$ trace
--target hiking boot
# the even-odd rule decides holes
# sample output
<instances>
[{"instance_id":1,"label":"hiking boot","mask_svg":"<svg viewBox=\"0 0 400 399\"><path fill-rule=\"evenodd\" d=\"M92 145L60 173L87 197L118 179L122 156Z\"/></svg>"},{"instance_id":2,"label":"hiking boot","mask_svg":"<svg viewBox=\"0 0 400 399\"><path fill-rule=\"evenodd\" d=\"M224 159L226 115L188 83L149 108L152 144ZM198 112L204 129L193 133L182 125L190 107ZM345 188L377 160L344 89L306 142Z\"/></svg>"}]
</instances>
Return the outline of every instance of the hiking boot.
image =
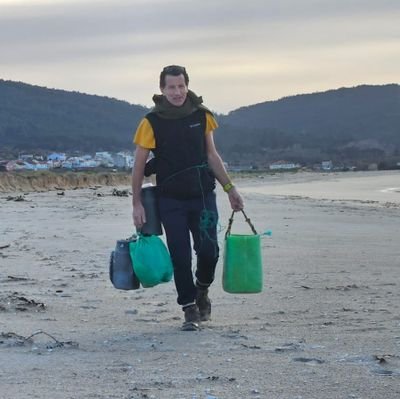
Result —
<instances>
[{"instance_id":1,"label":"hiking boot","mask_svg":"<svg viewBox=\"0 0 400 399\"><path fill-rule=\"evenodd\" d=\"M195 331L200 329L199 324L200 319L199 310L197 306L198 305L193 304L188 306L183 309L184 313L184 316L185 320L181 328L182 331Z\"/></svg>"},{"instance_id":2,"label":"hiking boot","mask_svg":"<svg viewBox=\"0 0 400 399\"><path fill-rule=\"evenodd\" d=\"M204 289L197 288L196 303L199 309L200 321L206 321L210 320L211 316L211 302L208 296L208 288Z\"/></svg>"}]
</instances>

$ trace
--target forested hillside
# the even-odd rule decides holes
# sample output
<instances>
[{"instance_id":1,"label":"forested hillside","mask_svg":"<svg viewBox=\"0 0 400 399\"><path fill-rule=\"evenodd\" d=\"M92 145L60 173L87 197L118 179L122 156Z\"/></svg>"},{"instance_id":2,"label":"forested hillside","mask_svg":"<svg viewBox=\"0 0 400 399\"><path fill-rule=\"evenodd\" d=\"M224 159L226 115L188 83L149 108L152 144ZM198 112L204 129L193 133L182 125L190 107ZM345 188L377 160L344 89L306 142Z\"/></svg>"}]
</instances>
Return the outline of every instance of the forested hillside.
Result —
<instances>
[{"instance_id":1,"label":"forested hillside","mask_svg":"<svg viewBox=\"0 0 400 399\"><path fill-rule=\"evenodd\" d=\"M230 163L264 165L280 159L308 164L327 159L343 163L400 162L400 87L397 83L380 86L365 85L352 88L343 88L320 93L293 96L240 108L225 115L217 115L220 126L215 136L217 145L226 160ZM115 151L132 149L132 135L140 119L148 110L144 107L110 98L33 86L23 83L0 80L0 155L16 153L23 151L33 152L38 151Z\"/></svg>"},{"instance_id":2,"label":"forested hillside","mask_svg":"<svg viewBox=\"0 0 400 399\"><path fill-rule=\"evenodd\" d=\"M132 135L139 120L148 111L144 107L110 98L51 89L15 82L0 80L0 142L2 152L6 149L22 151L49 150L71 151L75 150L86 151L92 151L132 149Z\"/></svg>"},{"instance_id":3,"label":"forested hillside","mask_svg":"<svg viewBox=\"0 0 400 399\"><path fill-rule=\"evenodd\" d=\"M225 136L219 140L219 146L234 159L243 158L243 154L253 153L253 159L264 159L288 158L300 162L313 162L323 158L330 158L344 162L361 160L378 162L388 158L398 157L400 153L400 86L395 84L380 86L362 86L332 90L326 92L294 96L241 108L231 112L227 115L220 117L221 129ZM224 138L229 135L229 140Z\"/></svg>"}]
</instances>

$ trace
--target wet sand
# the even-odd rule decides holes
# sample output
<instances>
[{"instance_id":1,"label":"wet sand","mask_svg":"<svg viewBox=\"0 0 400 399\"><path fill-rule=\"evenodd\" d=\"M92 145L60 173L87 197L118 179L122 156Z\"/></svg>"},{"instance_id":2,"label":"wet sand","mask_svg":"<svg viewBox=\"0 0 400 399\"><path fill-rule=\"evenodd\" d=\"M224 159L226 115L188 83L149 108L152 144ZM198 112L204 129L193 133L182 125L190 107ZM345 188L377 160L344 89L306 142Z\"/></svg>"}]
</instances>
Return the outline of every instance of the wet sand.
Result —
<instances>
[{"instance_id":1,"label":"wet sand","mask_svg":"<svg viewBox=\"0 0 400 399\"><path fill-rule=\"evenodd\" d=\"M132 232L130 198L111 196L112 186L66 191L63 196L55 191L40 193L12 193L23 196L24 201L15 201L0 193L0 398L127 398L193 399L280 398L400 398L400 292L399 288L400 246L400 172L360 172L333 174L279 174L235 181L245 197L247 212L258 231L272 230L272 237L262 238L264 270L264 292L252 295L234 295L223 292L221 284L222 258L219 264L215 282L211 289L213 319L196 332L179 332L183 314L177 304L173 282L151 288L125 292L114 289L108 279L108 259L117 239L128 237ZM230 211L226 195L218 190L221 231L219 236L221 246ZM251 232L238 214L233 225L233 232Z\"/></svg>"}]
</instances>

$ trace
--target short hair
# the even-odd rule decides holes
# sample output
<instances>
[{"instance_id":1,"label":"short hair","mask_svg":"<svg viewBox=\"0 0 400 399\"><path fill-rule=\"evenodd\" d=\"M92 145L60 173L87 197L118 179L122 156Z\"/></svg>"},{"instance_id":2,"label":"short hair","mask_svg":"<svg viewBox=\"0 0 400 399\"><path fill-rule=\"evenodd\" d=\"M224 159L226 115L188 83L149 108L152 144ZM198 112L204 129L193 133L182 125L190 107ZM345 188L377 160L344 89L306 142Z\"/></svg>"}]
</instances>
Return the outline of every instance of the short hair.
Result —
<instances>
[{"instance_id":1,"label":"short hair","mask_svg":"<svg viewBox=\"0 0 400 399\"><path fill-rule=\"evenodd\" d=\"M184 77L186 85L188 86L189 82L189 77L186 71L185 67L176 65L171 65L164 67L160 75L160 87L163 88L165 87L166 83L165 84L165 79L166 75L178 76L182 74Z\"/></svg>"}]
</instances>

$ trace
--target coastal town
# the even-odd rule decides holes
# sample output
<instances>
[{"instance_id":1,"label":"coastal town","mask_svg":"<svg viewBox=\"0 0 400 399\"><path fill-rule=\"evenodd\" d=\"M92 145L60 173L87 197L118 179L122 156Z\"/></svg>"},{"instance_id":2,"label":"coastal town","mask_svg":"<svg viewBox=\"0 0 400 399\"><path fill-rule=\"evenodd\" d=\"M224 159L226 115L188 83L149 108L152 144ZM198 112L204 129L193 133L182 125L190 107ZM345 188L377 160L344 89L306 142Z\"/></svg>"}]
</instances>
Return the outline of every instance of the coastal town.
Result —
<instances>
[{"instance_id":1,"label":"coastal town","mask_svg":"<svg viewBox=\"0 0 400 399\"><path fill-rule=\"evenodd\" d=\"M132 169L134 162L134 154L127 151L114 152L102 151L93 154L77 155L72 155L62 152L53 152L46 155L28 154L22 153L15 159L3 159L0 155L0 172L36 171L57 170L66 170L70 171L87 170L92 170L100 168L105 168L123 170L128 170ZM391 168L385 168L376 163L370 163L364 168L358 168L352 165L334 164L333 160L326 160L310 165L305 165L295 162L283 160L279 160L274 162L268 163L262 166L254 164L242 164L238 165L224 162L226 169L230 172L248 172L255 171L281 172L288 171L309 170L325 172L336 171L344 171L367 170L372 171L384 169L400 169L400 162L395 163Z\"/></svg>"},{"instance_id":2,"label":"coastal town","mask_svg":"<svg viewBox=\"0 0 400 399\"><path fill-rule=\"evenodd\" d=\"M22 153L15 159L3 159L0 155L0 172L36 171L59 170L67 170L71 171L86 170L93 170L97 168L106 168L124 170L128 170L132 169L134 162L134 154L127 151L121 151L116 153L107 151L101 151L93 154L77 155L72 155L62 152L53 152L46 155L28 154ZM267 171L272 172L294 171L301 170L310 170L327 172L332 171L339 171L356 170L357 168L353 166L335 165L331 160L327 160L311 165L301 165L300 163L283 160L279 160L262 166L251 164L242 164L238 165L224 162L226 169L231 172ZM379 168L377 164L369 164L367 170L378 170ZM400 167L399 162L396 167Z\"/></svg>"},{"instance_id":3,"label":"coastal town","mask_svg":"<svg viewBox=\"0 0 400 399\"><path fill-rule=\"evenodd\" d=\"M93 155L88 154L80 156L68 156L66 153L56 152L51 153L45 156L32 154L19 154L18 159L8 160L0 160L0 171L8 171L8 172L25 170L32 171L41 171L55 169L77 170L86 169L92 169L101 167L123 169L132 169L134 158L132 154L127 152L123 152L113 153L104 151L102 152L97 152Z\"/></svg>"},{"instance_id":4,"label":"coastal town","mask_svg":"<svg viewBox=\"0 0 400 399\"><path fill-rule=\"evenodd\" d=\"M133 168L134 158L133 153L123 152L114 153L106 151L97 152L93 155L88 154L77 156L69 156L65 153L59 152L54 152L47 155L23 154L19 154L18 159L6 160L0 159L0 171L6 172L21 171L42 171L55 169L78 170L101 168L123 169L127 170ZM303 166L298 163L281 160L269 164L266 170L273 171L293 171L301 169ZM235 172L241 172L255 170L259 170L259 168L253 165L231 165L224 163L226 168L230 171ZM323 161L320 165L313 167L325 171L333 170L333 165L332 161Z\"/></svg>"},{"instance_id":5,"label":"coastal town","mask_svg":"<svg viewBox=\"0 0 400 399\"><path fill-rule=\"evenodd\" d=\"M23 154L19 154L18 158L10 160L0 159L0 172L29 171L43 171L57 169L63 169L71 171L82 170L87 170L99 168L107 168L125 170L132 169L134 162L134 154L122 151L117 153L103 151L101 152L95 152L94 155L87 154L83 155L70 155L60 152L53 152L47 155ZM351 166L335 165L329 160L309 166L302 165L298 163L284 160L279 160L270 163L265 167L261 168L256 165L248 164L235 165L224 162L226 169L231 172L268 171L272 172L285 171L294 171L304 169L318 171L334 171L355 170L356 168ZM368 170L378 170L378 165L374 164L368 166Z\"/></svg>"}]
</instances>

